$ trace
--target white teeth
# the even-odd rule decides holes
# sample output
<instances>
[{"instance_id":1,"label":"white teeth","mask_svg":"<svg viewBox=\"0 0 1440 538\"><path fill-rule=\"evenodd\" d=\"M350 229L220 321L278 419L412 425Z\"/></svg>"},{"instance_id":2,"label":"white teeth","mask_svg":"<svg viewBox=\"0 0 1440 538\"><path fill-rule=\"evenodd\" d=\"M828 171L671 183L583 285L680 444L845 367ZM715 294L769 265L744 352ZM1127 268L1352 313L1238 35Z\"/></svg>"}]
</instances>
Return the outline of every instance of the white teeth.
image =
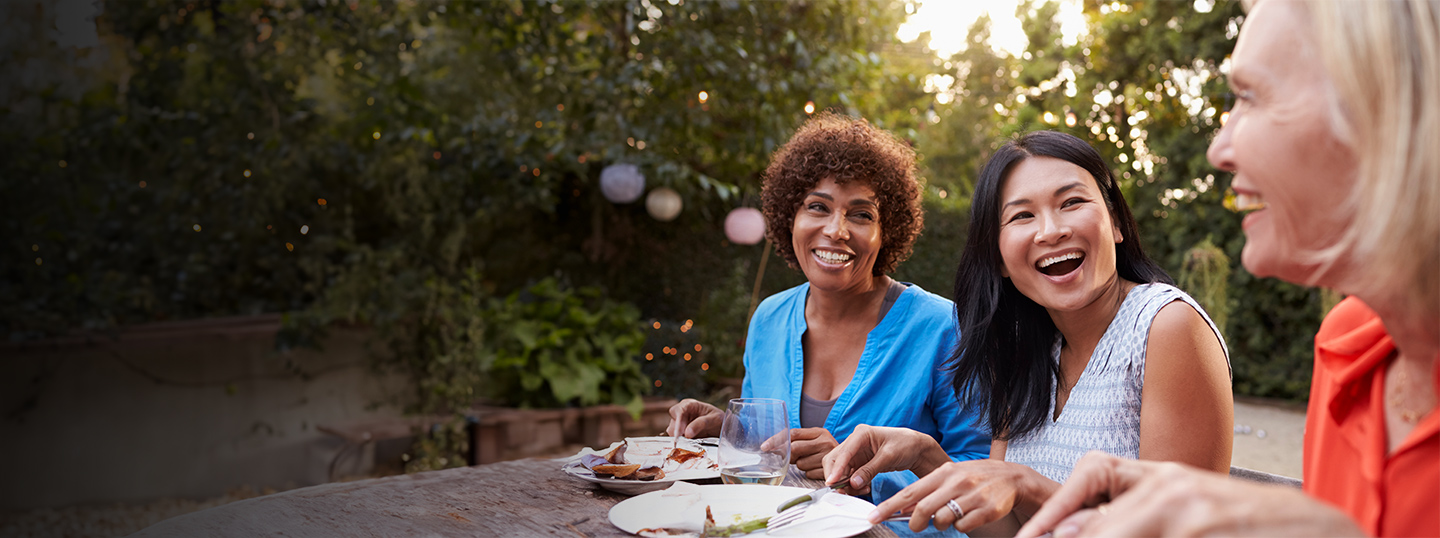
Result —
<instances>
[{"instance_id":1,"label":"white teeth","mask_svg":"<svg viewBox=\"0 0 1440 538\"><path fill-rule=\"evenodd\" d=\"M1268 207L1262 196L1255 194L1245 194L1237 193L1235 196L1235 210L1239 212L1251 211L1263 209Z\"/></svg>"},{"instance_id":2,"label":"white teeth","mask_svg":"<svg viewBox=\"0 0 1440 538\"><path fill-rule=\"evenodd\" d=\"M828 263L839 264L849 261L852 257L851 255L835 253L826 251L814 250L813 252L823 261Z\"/></svg>"},{"instance_id":3,"label":"white teeth","mask_svg":"<svg viewBox=\"0 0 1440 538\"><path fill-rule=\"evenodd\" d=\"M1079 259L1083 258L1083 254L1079 252L1072 252L1067 254L1043 259L1037 264L1041 269L1060 262L1073 259Z\"/></svg>"}]
</instances>

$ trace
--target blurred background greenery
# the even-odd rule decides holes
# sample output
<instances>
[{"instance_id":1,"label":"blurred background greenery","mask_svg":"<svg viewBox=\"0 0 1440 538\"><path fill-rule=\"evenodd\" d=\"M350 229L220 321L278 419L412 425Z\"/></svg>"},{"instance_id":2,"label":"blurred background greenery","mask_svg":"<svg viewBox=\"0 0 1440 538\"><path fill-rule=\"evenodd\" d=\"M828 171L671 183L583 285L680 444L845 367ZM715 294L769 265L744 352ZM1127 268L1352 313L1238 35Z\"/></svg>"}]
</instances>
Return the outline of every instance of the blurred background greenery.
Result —
<instances>
[{"instance_id":1,"label":"blurred background greenery","mask_svg":"<svg viewBox=\"0 0 1440 538\"><path fill-rule=\"evenodd\" d=\"M416 413L456 412L481 399L506 405L557 406L617 403L638 409L642 395L708 398L735 388L751 302L804 281L776 258L759 274L767 246L728 242L722 224L731 209L759 206L760 175L770 155L812 111L829 109L866 118L910 141L921 155L928 228L895 276L949 297L976 172L993 148L1014 133L1051 128L1086 138L1111 161L1139 220L1145 246L1221 322L1231 350L1236 394L1301 399L1308 393L1311 344L1330 294L1253 276L1238 265L1244 240L1237 216L1225 209L1228 176L1210 168L1203 156L1229 105L1223 76L1243 12L1235 1L1023 2L1013 12L936 25L962 40L958 50L935 50L932 32L901 40L901 25L925 15L922 3L898 0L767 2L673 0L440 2L434 1L126 0L93 11L95 33L78 39L61 15L23 3L6 3L0 94L0 210L5 263L0 266L0 333L13 343L153 321L284 312L281 346L311 345L340 323L374 328L377 367L413 379ZM638 165L647 188L678 191L684 207L674 221L652 219L642 201L616 205L601 195L599 173L617 162ZM1009 51L991 42L999 16L1018 23L1026 42Z\"/></svg>"}]
</instances>

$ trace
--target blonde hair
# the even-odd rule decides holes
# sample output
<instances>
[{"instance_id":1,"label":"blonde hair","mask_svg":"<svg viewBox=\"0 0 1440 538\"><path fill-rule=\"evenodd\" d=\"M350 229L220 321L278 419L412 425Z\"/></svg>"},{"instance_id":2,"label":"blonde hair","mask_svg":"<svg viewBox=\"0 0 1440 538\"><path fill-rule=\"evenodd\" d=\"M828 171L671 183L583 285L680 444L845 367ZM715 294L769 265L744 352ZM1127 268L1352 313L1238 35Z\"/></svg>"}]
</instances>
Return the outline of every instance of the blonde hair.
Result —
<instances>
[{"instance_id":1,"label":"blonde hair","mask_svg":"<svg viewBox=\"0 0 1440 538\"><path fill-rule=\"evenodd\" d=\"M1329 116L1337 137L1355 152L1358 178L1353 196L1354 219L1338 242L1318 253L1327 265L1347 266L1341 288L1347 292L1375 296L1406 305L1411 312L1433 319L1440 316L1440 0L1405 0L1359 1L1331 0L1304 4L1312 16L1319 52L1334 90Z\"/></svg>"}]
</instances>

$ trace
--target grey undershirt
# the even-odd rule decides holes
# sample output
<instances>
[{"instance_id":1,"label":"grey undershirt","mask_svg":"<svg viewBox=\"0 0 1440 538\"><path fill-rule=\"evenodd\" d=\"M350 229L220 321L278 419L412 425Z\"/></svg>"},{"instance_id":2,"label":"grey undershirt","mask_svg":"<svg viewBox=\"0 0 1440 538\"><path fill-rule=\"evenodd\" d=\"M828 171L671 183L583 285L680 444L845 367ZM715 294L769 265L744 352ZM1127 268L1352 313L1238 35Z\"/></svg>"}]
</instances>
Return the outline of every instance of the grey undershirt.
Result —
<instances>
[{"instance_id":1,"label":"grey undershirt","mask_svg":"<svg viewBox=\"0 0 1440 538\"><path fill-rule=\"evenodd\" d=\"M802 428L823 427L834 405L838 399L826 400L819 400L811 397L802 392L800 404L800 423ZM880 310L878 319L882 320L898 299L898 298L910 284L892 280L891 284L886 291Z\"/></svg>"}]
</instances>

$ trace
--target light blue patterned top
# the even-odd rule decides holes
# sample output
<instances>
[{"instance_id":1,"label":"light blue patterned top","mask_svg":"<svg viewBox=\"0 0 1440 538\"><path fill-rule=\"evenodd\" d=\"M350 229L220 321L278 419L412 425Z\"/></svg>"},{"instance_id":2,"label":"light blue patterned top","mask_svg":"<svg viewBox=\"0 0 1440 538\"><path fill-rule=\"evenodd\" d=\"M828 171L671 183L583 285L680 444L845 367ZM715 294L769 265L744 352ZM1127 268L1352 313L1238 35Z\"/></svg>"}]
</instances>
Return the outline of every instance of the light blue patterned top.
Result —
<instances>
[{"instance_id":1,"label":"light blue patterned top","mask_svg":"<svg viewBox=\"0 0 1440 538\"><path fill-rule=\"evenodd\" d=\"M1170 285L1154 283L1136 286L1129 292L1074 386L1058 420L1054 420L1055 397L1052 392L1045 423L1039 428L1008 443L1004 460L1027 465L1049 479L1064 483L1079 459L1090 450L1100 450L1116 456L1137 459L1140 440L1140 419L1147 341L1152 321L1161 308L1174 301L1183 301L1198 311L1219 338L1228 364L1228 350L1220 333L1203 309L1186 293ZM1059 361L1060 346L1056 345L1053 359Z\"/></svg>"}]
</instances>

